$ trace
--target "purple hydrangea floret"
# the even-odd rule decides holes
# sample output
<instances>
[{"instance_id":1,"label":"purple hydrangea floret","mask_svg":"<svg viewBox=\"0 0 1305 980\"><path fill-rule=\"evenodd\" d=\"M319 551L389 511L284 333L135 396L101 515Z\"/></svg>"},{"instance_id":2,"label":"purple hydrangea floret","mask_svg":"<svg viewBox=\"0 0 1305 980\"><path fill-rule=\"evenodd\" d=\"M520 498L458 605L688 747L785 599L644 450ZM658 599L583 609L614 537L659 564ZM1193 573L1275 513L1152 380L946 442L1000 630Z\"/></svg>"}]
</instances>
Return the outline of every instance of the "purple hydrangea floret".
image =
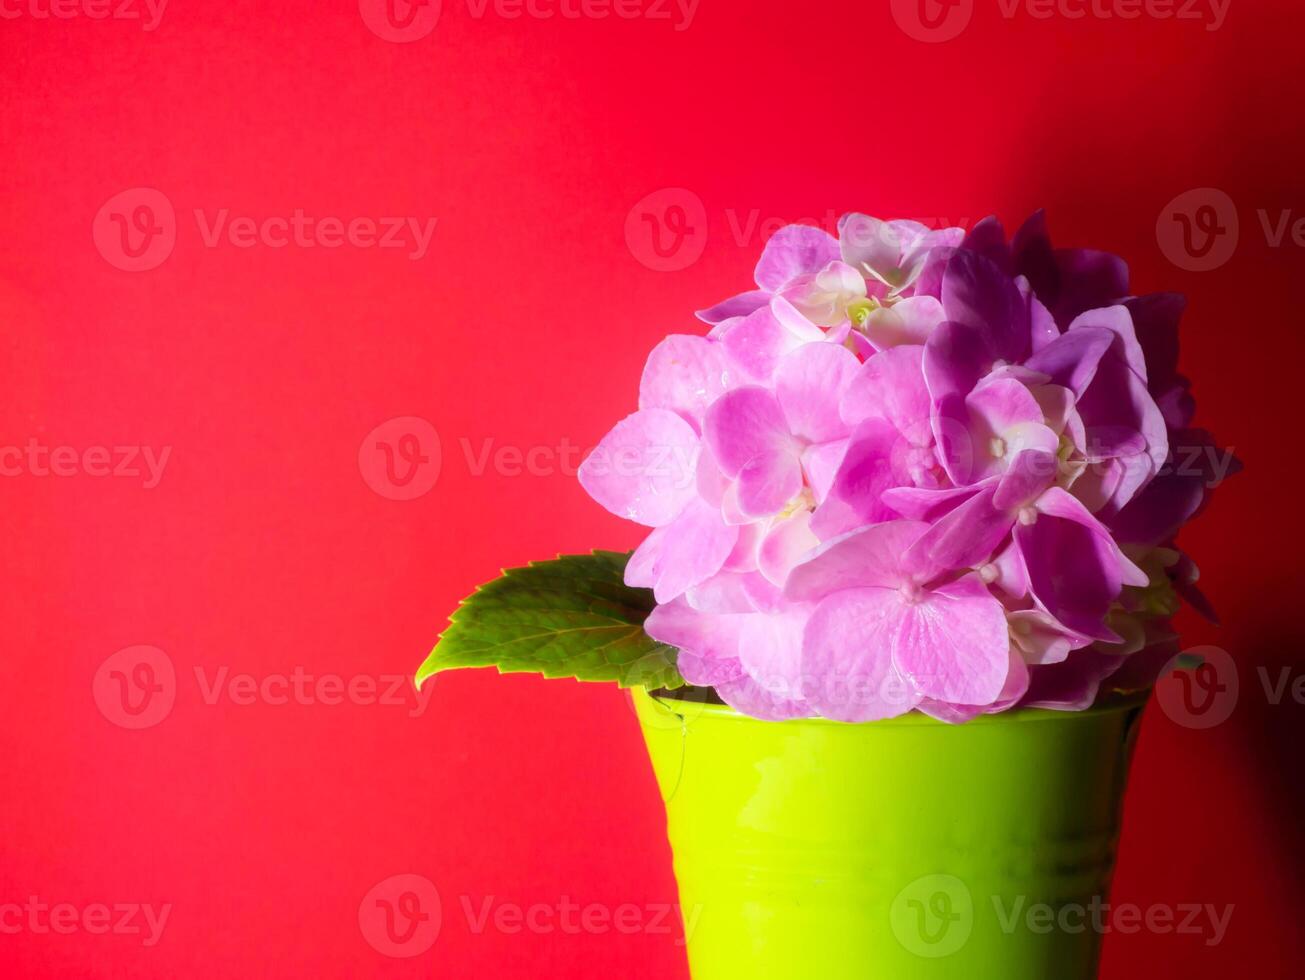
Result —
<instances>
[{"instance_id":1,"label":"purple hydrangea floret","mask_svg":"<svg viewBox=\"0 0 1305 980\"><path fill-rule=\"evenodd\" d=\"M1131 296L1126 264L1105 252L1053 248L1039 212L1009 240L995 217L965 231L851 214L839 221L838 238L814 227L792 225L772 235L756 268L754 288L699 313L710 332L668 336L650 353L639 388L639 410L617 424L579 469L581 484L607 510L653 529L628 562L626 582L653 590L657 605L644 627L653 638L679 649L679 669L688 683L711 687L737 710L768 720L817 716L856 723L919 711L951 723L1020 706L1082 711L1105 691L1144 689L1178 651L1170 620L1182 597L1208 615L1192 561L1175 547L1175 534L1237 463L1192 423L1193 401L1177 365L1177 330L1184 300L1172 294Z\"/></svg>"}]
</instances>

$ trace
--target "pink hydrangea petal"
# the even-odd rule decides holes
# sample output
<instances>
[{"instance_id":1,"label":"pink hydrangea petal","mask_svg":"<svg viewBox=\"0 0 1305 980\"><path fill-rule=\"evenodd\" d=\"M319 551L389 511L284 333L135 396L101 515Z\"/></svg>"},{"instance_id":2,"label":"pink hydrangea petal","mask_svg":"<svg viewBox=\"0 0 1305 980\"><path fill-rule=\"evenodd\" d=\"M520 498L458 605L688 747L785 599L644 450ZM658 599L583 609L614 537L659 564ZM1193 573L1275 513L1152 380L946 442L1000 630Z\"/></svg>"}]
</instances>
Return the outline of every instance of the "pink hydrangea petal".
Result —
<instances>
[{"instance_id":1,"label":"pink hydrangea petal","mask_svg":"<svg viewBox=\"0 0 1305 980\"><path fill-rule=\"evenodd\" d=\"M732 364L745 376L755 381L768 381L784 353L796 347L799 341L777 321L769 305L755 311L736 323L720 337L720 341Z\"/></svg>"},{"instance_id":2,"label":"pink hydrangea petal","mask_svg":"<svg viewBox=\"0 0 1305 980\"><path fill-rule=\"evenodd\" d=\"M1060 447L1058 435L1049 427L1039 422L1019 422L1011 426L1002 433L1001 437L1005 445L1005 460L1011 460L1025 452L1040 452L1053 457Z\"/></svg>"},{"instance_id":3,"label":"pink hydrangea petal","mask_svg":"<svg viewBox=\"0 0 1305 980\"><path fill-rule=\"evenodd\" d=\"M985 381L965 398L969 417L968 433L971 443L969 457L971 466L965 482L1001 473L1005 470L1008 459L1013 459L1020 451L1032 449L1054 455L1059 445L1058 436L1043 423L1042 408L1024 384L1011 378L1001 377Z\"/></svg>"},{"instance_id":4,"label":"pink hydrangea petal","mask_svg":"<svg viewBox=\"0 0 1305 980\"><path fill-rule=\"evenodd\" d=\"M895 309L888 307L878 307L867 314L858 335L864 339L871 349L866 355L905 344L918 344L923 343L908 332L905 320Z\"/></svg>"},{"instance_id":5,"label":"pink hydrangea petal","mask_svg":"<svg viewBox=\"0 0 1305 980\"><path fill-rule=\"evenodd\" d=\"M912 295L926 295L941 299L944 274L951 257L957 250L959 243L932 248L924 256L912 285Z\"/></svg>"},{"instance_id":6,"label":"pink hydrangea petal","mask_svg":"<svg viewBox=\"0 0 1305 980\"><path fill-rule=\"evenodd\" d=\"M785 597L795 601L817 601L841 589L876 587L896 588L911 580L911 571L904 563L909 548L929 527L921 522L897 520L868 526L826 542L810 557L793 568L784 589Z\"/></svg>"},{"instance_id":7,"label":"pink hydrangea petal","mask_svg":"<svg viewBox=\"0 0 1305 980\"><path fill-rule=\"evenodd\" d=\"M1018 381L1008 378L994 378L982 383L966 397L966 404L972 416L990 432L999 437L1016 425L1031 422L1042 423L1044 417L1041 407L1028 388Z\"/></svg>"},{"instance_id":8,"label":"pink hydrangea petal","mask_svg":"<svg viewBox=\"0 0 1305 980\"><path fill-rule=\"evenodd\" d=\"M645 621L644 629L654 640L672 646L684 653L692 653L698 660L699 670L692 676L685 672L686 660L680 659L680 671L691 684L714 684L715 680L707 679L707 675L716 671L739 674L730 665L738 662L739 639L745 615L718 615L696 611L682 597L670 603L657 606Z\"/></svg>"},{"instance_id":9,"label":"pink hydrangea petal","mask_svg":"<svg viewBox=\"0 0 1305 980\"><path fill-rule=\"evenodd\" d=\"M944 320L930 335L924 350L923 371L927 388L935 405L948 398L963 399L991 369L992 359L977 328Z\"/></svg>"},{"instance_id":10,"label":"pink hydrangea petal","mask_svg":"<svg viewBox=\"0 0 1305 980\"><path fill-rule=\"evenodd\" d=\"M1070 389L1056 384L1046 383L1033 386L1030 390L1042 411L1045 424L1058 434L1065 430L1074 409L1075 397Z\"/></svg>"},{"instance_id":11,"label":"pink hydrangea petal","mask_svg":"<svg viewBox=\"0 0 1305 980\"><path fill-rule=\"evenodd\" d=\"M817 606L806 627L803 640L801 673L805 698L822 716L846 722L863 722L895 717L908 712L920 702L921 695L905 682L895 665L891 651L902 608L901 596L895 589L873 588L854 588L831 595Z\"/></svg>"},{"instance_id":12,"label":"pink hydrangea petal","mask_svg":"<svg viewBox=\"0 0 1305 980\"><path fill-rule=\"evenodd\" d=\"M866 284L863 276L853 266L836 259L817 274L817 280L823 288L850 297L864 297L866 293Z\"/></svg>"},{"instance_id":13,"label":"pink hydrangea petal","mask_svg":"<svg viewBox=\"0 0 1305 980\"><path fill-rule=\"evenodd\" d=\"M737 482L732 482L727 489L721 501L721 510L722 516L726 523L733 525L747 525L753 523L755 519L743 511L739 501L739 490Z\"/></svg>"},{"instance_id":14,"label":"pink hydrangea petal","mask_svg":"<svg viewBox=\"0 0 1305 980\"><path fill-rule=\"evenodd\" d=\"M713 505L719 507L732 482L721 470L710 450L703 446L699 454L695 482L698 495Z\"/></svg>"},{"instance_id":15,"label":"pink hydrangea petal","mask_svg":"<svg viewBox=\"0 0 1305 980\"><path fill-rule=\"evenodd\" d=\"M822 230L811 226L795 224L781 228L768 239L755 271L755 281L762 290L778 292L797 276L818 271L839 258L838 241Z\"/></svg>"},{"instance_id":16,"label":"pink hydrangea petal","mask_svg":"<svg viewBox=\"0 0 1305 980\"><path fill-rule=\"evenodd\" d=\"M755 290L739 294L707 309L698 311L695 315L704 322L714 325L735 317L745 317L770 302L771 292L763 290Z\"/></svg>"},{"instance_id":17,"label":"pink hydrangea petal","mask_svg":"<svg viewBox=\"0 0 1305 980\"><path fill-rule=\"evenodd\" d=\"M1013 540L996 555L992 561L983 568L984 577L991 588L995 588L1015 600L1024 600L1029 596L1030 586L1027 568L1019 548Z\"/></svg>"},{"instance_id":18,"label":"pink hydrangea petal","mask_svg":"<svg viewBox=\"0 0 1305 980\"><path fill-rule=\"evenodd\" d=\"M896 280L902 249L899 228L890 223L860 213L850 213L842 216L838 224L840 253L843 261L865 275L874 277L890 285Z\"/></svg>"},{"instance_id":19,"label":"pink hydrangea petal","mask_svg":"<svg viewBox=\"0 0 1305 980\"><path fill-rule=\"evenodd\" d=\"M1025 662L1031 665L1044 665L1064 661L1072 651L1088 645L1089 639L1066 630L1046 613L1036 609L1008 612L1007 616L1013 643L1021 653Z\"/></svg>"},{"instance_id":20,"label":"pink hydrangea petal","mask_svg":"<svg viewBox=\"0 0 1305 980\"><path fill-rule=\"evenodd\" d=\"M990 483L981 488L970 498L938 520L913 543L904 563L926 579L949 569L964 569L978 566L988 561L1010 532L1015 515L994 506L997 485Z\"/></svg>"},{"instance_id":21,"label":"pink hydrangea petal","mask_svg":"<svg viewBox=\"0 0 1305 980\"><path fill-rule=\"evenodd\" d=\"M782 590L769 581L758 571L744 576L742 581L743 589L755 611L769 613L783 610L789 605L784 597Z\"/></svg>"},{"instance_id":22,"label":"pink hydrangea petal","mask_svg":"<svg viewBox=\"0 0 1305 980\"><path fill-rule=\"evenodd\" d=\"M892 629L893 660L899 672L924 696L951 703L989 705L1002 693L1010 670L1009 638L1004 609L975 575L969 575L911 601L901 596Z\"/></svg>"},{"instance_id":23,"label":"pink hydrangea petal","mask_svg":"<svg viewBox=\"0 0 1305 980\"><path fill-rule=\"evenodd\" d=\"M957 725L964 724L984 714L986 709L980 705L955 705L933 699L924 698L917 707L918 711L946 724Z\"/></svg>"},{"instance_id":24,"label":"pink hydrangea petal","mask_svg":"<svg viewBox=\"0 0 1305 980\"><path fill-rule=\"evenodd\" d=\"M1115 538L1122 543L1156 545L1172 537L1183 524L1199 512L1220 475L1212 468L1211 461L1219 452L1210 435L1202 430L1184 430L1173 433L1174 444L1188 450L1186 464L1181 469L1171 463L1117 513L1106 518ZM1235 472L1239 466L1234 458L1232 467L1223 477ZM1190 458L1190 451L1201 451L1194 461Z\"/></svg>"},{"instance_id":25,"label":"pink hydrangea petal","mask_svg":"<svg viewBox=\"0 0 1305 980\"><path fill-rule=\"evenodd\" d=\"M1118 511L1159 471L1169 452L1167 425L1163 415L1141 379L1127 364L1122 348L1116 344L1104 357L1092 383L1078 400L1076 407L1089 433L1095 430L1120 428L1135 430L1146 440L1145 453L1119 458L1123 466L1123 477L1109 501L1109 511Z\"/></svg>"},{"instance_id":26,"label":"pink hydrangea petal","mask_svg":"<svg viewBox=\"0 0 1305 980\"><path fill-rule=\"evenodd\" d=\"M783 299L777 297L767 305L738 321L722 334L720 342L732 365L753 381L769 382L784 355L805 343L823 340L823 332Z\"/></svg>"},{"instance_id":27,"label":"pink hydrangea petal","mask_svg":"<svg viewBox=\"0 0 1305 980\"><path fill-rule=\"evenodd\" d=\"M1126 658L1098 654L1088 649L1072 654L1065 662L1031 668L1030 686L1020 706L1069 711L1086 711L1095 701L1102 681L1122 665Z\"/></svg>"},{"instance_id":28,"label":"pink hydrangea petal","mask_svg":"<svg viewBox=\"0 0 1305 980\"><path fill-rule=\"evenodd\" d=\"M876 419L870 419L858 426L849 442L830 489L813 516L812 529L823 541L862 525L895 518L897 514L880 499L886 490L910 481L899 476L894 463L894 454L902 438L891 426Z\"/></svg>"},{"instance_id":29,"label":"pink hydrangea petal","mask_svg":"<svg viewBox=\"0 0 1305 980\"><path fill-rule=\"evenodd\" d=\"M761 453L751 458L738 473L738 501L741 512L750 517L767 517L782 511L803 489L803 479L800 458L789 445L778 449Z\"/></svg>"},{"instance_id":30,"label":"pink hydrangea petal","mask_svg":"<svg viewBox=\"0 0 1305 980\"><path fill-rule=\"evenodd\" d=\"M1148 450L1147 452L1117 458L1112 461L1120 467L1120 478L1114 491L1100 510L1105 515L1116 513L1129 503L1151 482L1157 471Z\"/></svg>"},{"instance_id":31,"label":"pink hydrangea petal","mask_svg":"<svg viewBox=\"0 0 1305 980\"><path fill-rule=\"evenodd\" d=\"M1011 254L1002 222L994 215L989 215L976 222L967 232L961 245L965 250L979 254L989 260L1004 272L1009 273L1011 268Z\"/></svg>"},{"instance_id":32,"label":"pink hydrangea petal","mask_svg":"<svg viewBox=\"0 0 1305 980\"><path fill-rule=\"evenodd\" d=\"M1080 397L1094 378L1101 359L1114 341L1114 334L1106 328L1082 327L1058 337L1027 360L1023 366L1045 375L1051 383L1070 389L1076 397Z\"/></svg>"},{"instance_id":33,"label":"pink hydrangea petal","mask_svg":"<svg viewBox=\"0 0 1305 980\"><path fill-rule=\"evenodd\" d=\"M803 511L774 524L762 540L758 553L757 568L770 582L782 588L785 584L793 567L813 552L820 544L819 540L810 529L811 512Z\"/></svg>"},{"instance_id":34,"label":"pink hydrangea petal","mask_svg":"<svg viewBox=\"0 0 1305 980\"><path fill-rule=\"evenodd\" d=\"M1118 566L1122 584L1144 588L1149 582L1148 576L1135 564L1125 556L1106 528L1078 500L1063 490L1052 487L1039 498L1035 506L1041 513L1077 522L1089 529L1102 541Z\"/></svg>"},{"instance_id":35,"label":"pink hydrangea petal","mask_svg":"<svg viewBox=\"0 0 1305 980\"><path fill-rule=\"evenodd\" d=\"M881 499L902 517L912 520L932 522L940 518L973 496L979 490L976 485L940 489L913 487L898 487L884 491Z\"/></svg>"},{"instance_id":36,"label":"pink hydrangea petal","mask_svg":"<svg viewBox=\"0 0 1305 980\"><path fill-rule=\"evenodd\" d=\"M1085 460L1090 463L1100 462L1107 459L1143 455L1146 451L1146 439L1141 433L1126 426L1108 425L1084 429L1083 436L1084 441L1082 450Z\"/></svg>"},{"instance_id":37,"label":"pink hydrangea petal","mask_svg":"<svg viewBox=\"0 0 1305 980\"><path fill-rule=\"evenodd\" d=\"M841 416L848 425L855 425L872 418L883 420L902 433L916 436L916 443L928 441L919 437L929 435L928 422L931 412L931 401L922 370L924 347L908 345L895 347L877 353L864 363L848 384L841 401Z\"/></svg>"},{"instance_id":38,"label":"pink hydrangea petal","mask_svg":"<svg viewBox=\"0 0 1305 980\"><path fill-rule=\"evenodd\" d=\"M863 362L875 354L880 349L875 346L866 335L859 330L849 330L847 337L843 340L852 352ZM834 341L832 335L828 340Z\"/></svg>"},{"instance_id":39,"label":"pink hydrangea petal","mask_svg":"<svg viewBox=\"0 0 1305 980\"><path fill-rule=\"evenodd\" d=\"M811 322L820 326L831 327L846 322L848 305L866 297L866 282L856 270L842 262L833 262L819 272L800 276L790 282L780 295L789 302Z\"/></svg>"},{"instance_id":40,"label":"pink hydrangea petal","mask_svg":"<svg viewBox=\"0 0 1305 980\"><path fill-rule=\"evenodd\" d=\"M842 323L829 329L824 333L823 342L847 347L855 354L855 345L851 343L852 326L850 321L844 319Z\"/></svg>"},{"instance_id":41,"label":"pink hydrangea petal","mask_svg":"<svg viewBox=\"0 0 1305 980\"><path fill-rule=\"evenodd\" d=\"M889 223L894 226L903 245L900 263L902 270L901 289L912 288L916 295L924 295L919 282L932 255L937 252L953 250L961 245L965 238L964 229L954 227L919 230L918 223L894 221ZM939 291L927 293L936 297Z\"/></svg>"},{"instance_id":42,"label":"pink hydrangea petal","mask_svg":"<svg viewBox=\"0 0 1305 980\"><path fill-rule=\"evenodd\" d=\"M928 225L913 219L892 219L886 222L896 235L902 249L907 250L918 246L920 242L934 233ZM963 234L957 240L957 245L963 238Z\"/></svg>"},{"instance_id":43,"label":"pink hydrangea petal","mask_svg":"<svg viewBox=\"0 0 1305 980\"><path fill-rule=\"evenodd\" d=\"M589 495L613 514L652 527L664 526L674 520L696 495L696 468L699 451L699 438L690 424L677 414L665 409L648 409L634 413L616 425L579 467L578 475L580 482Z\"/></svg>"},{"instance_id":44,"label":"pink hydrangea petal","mask_svg":"<svg viewBox=\"0 0 1305 980\"><path fill-rule=\"evenodd\" d=\"M762 524L754 522L738 524L728 521L724 522L738 528L738 536L735 546L722 567L727 572L754 572L758 566L758 552L763 539L765 530Z\"/></svg>"},{"instance_id":45,"label":"pink hydrangea petal","mask_svg":"<svg viewBox=\"0 0 1305 980\"><path fill-rule=\"evenodd\" d=\"M746 320L747 316L733 316L725 319L713 325L706 335L709 340L718 341L722 339L730 332L739 326Z\"/></svg>"},{"instance_id":46,"label":"pink hydrangea petal","mask_svg":"<svg viewBox=\"0 0 1305 980\"><path fill-rule=\"evenodd\" d=\"M719 658L702 654L692 650L680 650L677 656L677 668L688 684L697 686L718 688L746 677L742 664L737 658Z\"/></svg>"},{"instance_id":47,"label":"pink hydrangea petal","mask_svg":"<svg viewBox=\"0 0 1305 980\"><path fill-rule=\"evenodd\" d=\"M1107 329L1115 334L1127 365L1145 383L1147 379L1147 366L1145 356L1136 334L1132 317L1128 307L1124 305L1115 305L1108 307L1089 310L1077 316L1071 323L1067 332L1082 329Z\"/></svg>"},{"instance_id":48,"label":"pink hydrangea petal","mask_svg":"<svg viewBox=\"0 0 1305 980\"><path fill-rule=\"evenodd\" d=\"M687 590L683 597L693 609L703 613L736 615L747 614L757 611L746 585L749 575L723 571Z\"/></svg>"},{"instance_id":49,"label":"pink hydrangea petal","mask_svg":"<svg viewBox=\"0 0 1305 980\"><path fill-rule=\"evenodd\" d=\"M738 541L739 529L724 523L718 510L700 499L695 499L689 503L681 514L670 524L655 530L636 551L627 568L627 584L653 588L657 602L666 603L719 572ZM630 565L635 566L636 581L629 581Z\"/></svg>"},{"instance_id":50,"label":"pink hydrangea petal","mask_svg":"<svg viewBox=\"0 0 1305 980\"><path fill-rule=\"evenodd\" d=\"M866 335L876 348L880 350L903 345L923 345L931 333L945 319L940 301L930 296L913 296L901 300L891 307L879 307L869 315L863 328Z\"/></svg>"},{"instance_id":51,"label":"pink hydrangea petal","mask_svg":"<svg viewBox=\"0 0 1305 980\"><path fill-rule=\"evenodd\" d=\"M656 580L654 565L660 553L664 536L664 529L658 528L653 530L635 550L627 561L623 574L624 583L633 588L652 588Z\"/></svg>"},{"instance_id":52,"label":"pink hydrangea petal","mask_svg":"<svg viewBox=\"0 0 1305 980\"><path fill-rule=\"evenodd\" d=\"M959 249L951 254L943 274L941 301L948 321L969 326L977 331L985 354L980 363L985 374L992 361L999 359L1011 363L1023 361L1031 350L1031 326L1029 310L1015 283L994 263L973 251Z\"/></svg>"},{"instance_id":53,"label":"pink hydrangea petal","mask_svg":"<svg viewBox=\"0 0 1305 980\"><path fill-rule=\"evenodd\" d=\"M1035 504L1038 512L1033 523L1017 522L1014 535L1029 575L1031 591L1041 607L1069 630L1104 642L1119 642L1119 637L1105 625L1105 619L1126 578L1132 583L1146 584L1146 577L1124 557L1106 531L1080 503L1063 490L1053 487L1044 493Z\"/></svg>"},{"instance_id":54,"label":"pink hydrangea petal","mask_svg":"<svg viewBox=\"0 0 1305 980\"><path fill-rule=\"evenodd\" d=\"M750 677L744 674L737 678L715 685L717 694L734 709L755 718L768 721L782 721L813 716L817 713L803 700L786 698L769 692Z\"/></svg>"},{"instance_id":55,"label":"pink hydrangea petal","mask_svg":"<svg viewBox=\"0 0 1305 980\"><path fill-rule=\"evenodd\" d=\"M788 430L788 424L778 401L769 390L754 385L732 390L715 401L707 411L704 422L704 438L713 456L727 476L736 477L748 462L759 455L784 451L794 452L793 441Z\"/></svg>"},{"instance_id":56,"label":"pink hydrangea petal","mask_svg":"<svg viewBox=\"0 0 1305 980\"><path fill-rule=\"evenodd\" d=\"M825 500L832 485L847 450L850 440L846 438L809 446L802 452L801 461L803 472L817 504Z\"/></svg>"},{"instance_id":57,"label":"pink hydrangea petal","mask_svg":"<svg viewBox=\"0 0 1305 980\"><path fill-rule=\"evenodd\" d=\"M1125 473L1125 468L1122 462L1116 459L1109 459L1102 462L1086 466L1072 484L1073 494L1094 514L1103 510L1121 486Z\"/></svg>"},{"instance_id":58,"label":"pink hydrangea petal","mask_svg":"<svg viewBox=\"0 0 1305 980\"><path fill-rule=\"evenodd\" d=\"M821 341L826 338L826 334L800 311L781 296L777 296L772 299L769 307L776 320L791 336L796 344Z\"/></svg>"},{"instance_id":59,"label":"pink hydrangea petal","mask_svg":"<svg viewBox=\"0 0 1305 980\"><path fill-rule=\"evenodd\" d=\"M934 229L926 227L924 231L904 246L904 261L914 264L919 264L926 261L936 252L948 253L961 246L965 238L965 230L960 227L947 227ZM904 222L890 222L900 228ZM906 240L905 233L899 230L899 236ZM917 282L916 295L920 293Z\"/></svg>"},{"instance_id":60,"label":"pink hydrangea petal","mask_svg":"<svg viewBox=\"0 0 1305 980\"><path fill-rule=\"evenodd\" d=\"M795 608L783 613L750 615L746 617L740 635L739 656L747 675L769 692L789 700L802 700L801 680L803 631L810 614L810 609Z\"/></svg>"},{"instance_id":61,"label":"pink hydrangea petal","mask_svg":"<svg viewBox=\"0 0 1305 980\"><path fill-rule=\"evenodd\" d=\"M1049 309L1039 300L1025 278L1021 276L1016 282L1028 307L1031 326L1031 336L1032 348L1035 352L1047 346L1059 336L1061 331Z\"/></svg>"},{"instance_id":62,"label":"pink hydrangea petal","mask_svg":"<svg viewBox=\"0 0 1305 980\"><path fill-rule=\"evenodd\" d=\"M1032 678L1029 666L1019 652L1012 646L1009 651L1009 663L1007 679L996 700L984 710L988 713L1000 712L1014 706L1027 692Z\"/></svg>"},{"instance_id":63,"label":"pink hydrangea petal","mask_svg":"<svg viewBox=\"0 0 1305 980\"><path fill-rule=\"evenodd\" d=\"M725 353L718 343L697 336L671 335L661 341L650 354L645 366L640 385L639 409L663 408L675 411L696 423L700 422L707 407L726 391L731 381L731 374Z\"/></svg>"},{"instance_id":64,"label":"pink hydrangea petal","mask_svg":"<svg viewBox=\"0 0 1305 980\"><path fill-rule=\"evenodd\" d=\"M1119 592L1117 575L1112 574L1109 560L1093 534L1077 522L1040 517L1034 525L1016 524L1014 538L1028 573L1032 593L1041 607L1068 629L1096 639L1111 641L1119 638L1104 625L1105 617ZM1066 554L1080 555L1079 559L1071 563L1062 561Z\"/></svg>"},{"instance_id":65,"label":"pink hydrangea petal","mask_svg":"<svg viewBox=\"0 0 1305 980\"><path fill-rule=\"evenodd\" d=\"M993 500L993 506L1008 513L1034 501L1055 482L1059 473L1059 459L1050 452L1037 450L1025 450L1019 452L999 480Z\"/></svg>"},{"instance_id":66,"label":"pink hydrangea petal","mask_svg":"<svg viewBox=\"0 0 1305 980\"><path fill-rule=\"evenodd\" d=\"M950 724L963 724L983 714L995 713L1007 710L1016 704L1027 692L1030 681L1030 670L1022 658L1012 649L1010 656L1010 668L1005 685L995 701L989 705L957 705L925 698L919 706L918 711Z\"/></svg>"},{"instance_id":67,"label":"pink hydrangea petal","mask_svg":"<svg viewBox=\"0 0 1305 980\"><path fill-rule=\"evenodd\" d=\"M945 321L931 335L925 346L923 361L923 372L932 404L931 424L942 464L952 482L963 484L967 481L973 462L973 448L969 428L969 413L964 399L988 372L992 360L977 328Z\"/></svg>"},{"instance_id":68,"label":"pink hydrangea petal","mask_svg":"<svg viewBox=\"0 0 1305 980\"><path fill-rule=\"evenodd\" d=\"M822 443L848 436L848 427L840 416L839 406L844 393L861 367L854 354L843 346L830 343L808 343L785 355L779 363L775 376L775 391L791 432L809 442Z\"/></svg>"},{"instance_id":69,"label":"pink hydrangea petal","mask_svg":"<svg viewBox=\"0 0 1305 980\"><path fill-rule=\"evenodd\" d=\"M993 459L993 468L980 472L1004 473L1015 460L1027 453L1036 453L1045 458L1049 458L1054 461L1060 447L1059 436L1048 426L1035 422L1025 422L1013 425L1000 436L1005 453Z\"/></svg>"}]
</instances>

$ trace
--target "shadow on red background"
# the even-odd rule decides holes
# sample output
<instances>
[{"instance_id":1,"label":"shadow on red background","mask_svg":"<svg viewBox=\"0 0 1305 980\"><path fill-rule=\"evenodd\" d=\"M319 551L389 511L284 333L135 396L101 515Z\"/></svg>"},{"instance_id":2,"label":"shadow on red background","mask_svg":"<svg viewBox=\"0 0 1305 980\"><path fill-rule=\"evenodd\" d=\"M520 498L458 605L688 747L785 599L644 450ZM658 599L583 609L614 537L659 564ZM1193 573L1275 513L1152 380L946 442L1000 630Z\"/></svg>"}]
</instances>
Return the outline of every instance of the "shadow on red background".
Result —
<instances>
[{"instance_id":1,"label":"shadow on red background","mask_svg":"<svg viewBox=\"0 0 1305 980\"><path fill-rule=\"evenodd\" d=\"M592 547L632 547L639 533L588 502L570 473L576 454L633 407L643 357L664 332L695 329L689 312L744 286L767 233L783 220L826 220L844 210L968 224L995 210L1011 225L1045 205L1058 242L1106 247L1129 258L1137 290L1179 289L1191 297L1182 355L1206 424L1247 463L1185 537L1226 625L1183 618L1184 643L1225 647L1239 662L1240 698L1224 724L1187 728L1152 706L1139 745L1115 901L1233 906L1227 935L1111 934L1102 976L1293 976L1302 951L1301 704L1266 697L1256 668L1300 676L1297 414L1302 248L1268 241L1259 215L1303 217L1299 10L1284 2L1233 3L1217 31L1201 20L1039 17L976 0L971 23L952 41L925 44L905 36L885 3L700 2L690 21L503 17L499 7L447 0L431 34L400 44L376 35L356 4L168 4L153 31L132 20L37 17L29 0L10 0L0 23L0 445L75 449L73 476L20 472L0 479L6 680L0 687L1 773L0 904L71 906L76 929L44 932L25 911L0 938L0 974L18 976L290 976L685 977L682 947L659 911L675 897L658 802L630 709L615 691L479 673L439 678L429 702L382 697L393 679L413 671L459 597L506 565ZM231 219L292 218L296 209L314 217L437 220L427 248L240 245ZM1161 248L1156 225L1177 195L1204 187L1224 192L1239 216L1240 236L1218 269L1188 272ZM132 188L155 188L175 211L175 243L155 268L128 272L91 230L105 202ZM363 438L388 419L425 418L438 436L440 471L413 500L358 463ZM359 909L399 900L398 874L424 877L439 897L439 913L401 957ZM669 188L692 208L692 234L662 258L626 227L645 196ZM169 690L143 728L112 707L115 685L139 679ZM169 908L163 927L96 931L95 905ZM566 904L605 910L634 906L638 929L560 925ZM97 477L85 451L137 448L139 476ZM140 645L162 652L149 678L110 658ZM536 905L553 911L547 927L514 920ZM143 450L168 458L151 488Z\"/></svg>"}]
</instances>

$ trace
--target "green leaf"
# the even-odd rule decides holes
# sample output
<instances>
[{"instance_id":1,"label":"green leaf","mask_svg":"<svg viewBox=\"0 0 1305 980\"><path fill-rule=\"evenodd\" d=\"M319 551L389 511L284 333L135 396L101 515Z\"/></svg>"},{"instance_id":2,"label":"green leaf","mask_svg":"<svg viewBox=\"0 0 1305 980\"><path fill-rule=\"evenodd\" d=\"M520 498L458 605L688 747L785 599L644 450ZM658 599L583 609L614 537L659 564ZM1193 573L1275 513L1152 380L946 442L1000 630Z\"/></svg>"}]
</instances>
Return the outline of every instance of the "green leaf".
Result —
<instances>
[{"instance_id":1,"label":"green leaf","mask_svg":"<svg viewBox=\"0 0 1305 980\"><path fill-rule=\"evenodd\" d=\"M645 620L656 604L651 590L627 587L622 578L629 554L595 550L591 555L573 555L504 571L502 576L484 585L462 602L415 678L419 686L436 673L453 668L495 666L501 673L536 672L548 677L572 677L585 681L616 681L621 687L678 688L685 684L676 667L676 649L652 640L642 629Z\"/></svg>"}]
</instances>

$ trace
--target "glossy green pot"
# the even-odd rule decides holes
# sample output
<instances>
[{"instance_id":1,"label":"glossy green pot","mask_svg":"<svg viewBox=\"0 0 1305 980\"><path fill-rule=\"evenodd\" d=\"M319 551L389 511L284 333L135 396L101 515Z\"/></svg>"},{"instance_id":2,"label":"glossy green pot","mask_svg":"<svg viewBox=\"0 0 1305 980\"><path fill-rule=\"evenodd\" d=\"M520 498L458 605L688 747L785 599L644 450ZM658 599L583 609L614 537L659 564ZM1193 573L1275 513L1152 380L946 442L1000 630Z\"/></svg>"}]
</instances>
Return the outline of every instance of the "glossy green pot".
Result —
<instances>
[{"instance_id":1,"label":"glossy green pot","mask_svg":"<svg viewBox=\"0 0 1305 980\"><path fill-rule=\"evenodd\" d=\"M649 695L636 689L635 704L666 808L693 980L903 980L907 978L963 978L967 980L1082 980L1095 977L1129 762L1145 697L1139 696L1076 713L1028 710L983 717L963 726L950 726L918 715L859 725L813 720L762 723L724 707Z\"/></svg>"}]
</instances>

